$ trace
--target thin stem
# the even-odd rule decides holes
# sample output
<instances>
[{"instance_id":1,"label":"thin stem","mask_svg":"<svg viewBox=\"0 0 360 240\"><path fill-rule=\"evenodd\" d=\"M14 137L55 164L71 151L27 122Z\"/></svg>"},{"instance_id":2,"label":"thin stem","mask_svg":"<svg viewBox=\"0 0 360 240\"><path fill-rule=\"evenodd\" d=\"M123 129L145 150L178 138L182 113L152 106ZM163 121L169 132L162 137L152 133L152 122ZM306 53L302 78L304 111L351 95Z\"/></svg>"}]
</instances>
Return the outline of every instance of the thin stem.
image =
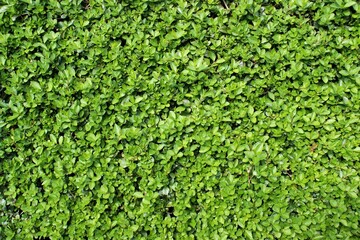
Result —
<instances>
[{"instance_id":1,"label":"thin stem","mask_svg":"<svg viewBox=\"0 0 360 240\"><path fill-rule=\"evenodd\" d=\"M222 0L223 3L226 9L229 9L227 4L225 0Z\"/></svg>"}]
</instances>

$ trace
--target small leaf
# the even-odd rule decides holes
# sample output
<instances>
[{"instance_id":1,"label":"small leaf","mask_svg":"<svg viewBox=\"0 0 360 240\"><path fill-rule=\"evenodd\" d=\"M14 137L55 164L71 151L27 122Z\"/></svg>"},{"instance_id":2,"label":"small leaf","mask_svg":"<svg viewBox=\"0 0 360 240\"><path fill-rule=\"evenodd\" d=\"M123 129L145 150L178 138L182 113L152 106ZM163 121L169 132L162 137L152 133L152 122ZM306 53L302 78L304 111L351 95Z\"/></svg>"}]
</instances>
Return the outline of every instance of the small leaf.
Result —
<instances>
[{"instance_id":1,"label":"small leaf","mask_svg":"<svg viewBox=\"0 0 360 240\"><path fill-rule=\"evenodd\" d=\"M102 185L100 188L100 191L98 191L102 194L106 194L108 191L108 187L106 185Z\"/></svg>"},{"instance_id":2,"label":"small leaf","mask_svg":"<svg viewBox=\"0 0 360 240\"><path fill-rule=\"evenodd\" d=\"M337 201L332 199L331 201L330 199L330 205L333 207L337 207L338 205Z\"/></svg>"},{"instance_id":3,"label":"small leaf","mask_svg":"<svg viewBox=\"0 0 360 240\"><path fill-rule=\"evenodd\" d=\"M255 203L255 207L260 207L262 204L262 200L261 199L257 199Z\"/></svg>"},{"instance_id":4,"label":"small leaf","mask_svg":"<svg viewBox=\"0 0 360 240\"><path fill-rule=\"evenodd\" d=\"M347 8L357 4L355 1L349 1L351 2L347 2L343 7L343 8Z\"/></svg>"},{"instance_id":5,"label":"small leaf","mask_svg":"<svg viewBox=\"0 0 360 240\"><path fill-rule=\"evenodd\" d=\"M269 43L267 43L262 46L264 47L262 48L269 49L273 46Z\"/></svg>"},{"instance_id":6,"label":"small leaf","mask_svg":"<svg viewBox=\"0 0 360 240\"><path fill-rule=\"evenodd\" d=\"M217 60L216 61L215 63L217 64L224 63L226 60L222 58L221 58Z\"/></svg>"},{"instance_id":7,"label":"small leaf","mask_svg":"<svg viewBox=\"0 0 360 240\"><path fill-rule=\"evenodd\" d=\"M256 154L260 154L262 152L264 145L264 143L262 142L258 142L253 145L253 149Z\"/></svg>"},{"instance_id":8,"label":"small leaf","mask_svg":"<svg viewBox=\"0 0 360 240\"><path fill-rule=\"evenodd\" d=\"M30 86L33 88L37 90L42 90L42 89L39 83L35 81L31 81Z\"/></svg>"},{"instance_id":9,"label":"small leaf","mask_svg":"<svg viewBox=\"0 0 360 240\"><path fill-rule=\"evenodd\" d=\"M353 151L358 152L360 152L360 147L357 147L353 149Z\"/></svg>"},{"instance_id":10,"label":"small leaf","mask_svg":"<svg viewBox=\"0 0 360 240\"><path fill-rule=\"evenodd\" d=\"M254 112L254 108L251 106L249 106L248 113L251 117L252 116Z\"/></svg>"},{"instance_id":11,"label":"small leaf","mask_svg":"<svg viewBox=\"0 0 360 240\"><path fill-rule=\"evenodd\" d=\"M268 95L270 99L275 100L275 95L271 92L269 92Z\"/></svg>"},{"instance_id":12,"label":"small leaf","mask_svg":"<svg viewBox=\"0 0 360 240\"><path fill-rule=\"evenodd\" d=\"M116 123L114 126L115 135L116 134L118 136L120 136L121 133L120 128Z\"/></svg>"},{"instance_id":13,"label":"small leaf","mask_svg":"<svg viewBox=\"0 0 360 240\"><path fill-rule=\"evenodd\" d=\"M344 226L348 226L348 224L346 220L342 219L340 221Z\"/></svg>"},{"instance_id":14,"label":"small leaf","mask_svg":"<svg viewBox=\"0 0 360 240\"><path fill-rule=\"evenodd\" d=\"M3 5L5 6L1 6L0 9L0 13L2 13L6 12L9 7L9 5Z\"/></svg>"},{"instance_id":15,"label":"small leaf","mask_svg":"<svg viewBox=\"0 0 360 240\"><path fill-rule=\"evenodd\" d=\"M344 76L348 76L349 75L348 71L344 70L339 71L340 74Z\"/></svg>"},{"instance_id":16,"label":"small leaf","mask_svg":"<svg viewBox=\"0 0 360 240\"><path fill-rule=\"evenodd\" d=\"M204 153L210 150L211 147L207 146L202 146L199 151L200 153Z\"/></svg>"},{"instance_id":17,"label":"small leaf","mask_svg":"<svg viewBox=\"0 0 360 240\"><path fill-rule=\"evenodd\" d=\"M253 238L252 232L248 230L245 230L245 234L248 239L252 240Z\"/></svg>"},{"instance_id":18,"label":"small leaf","mask_svg":"<svg viewBox=\"0 0 360 240\"><path fill-rule=\"evenodd\" d=\"M59 144L61 145L63 142L64 138L65 137L61 136L59 138Z\"/></svg>"},{"instance_id":19,"label":"small leaf","mask_svg":"<svg viewBox=\"0 0 360 240\"><path fill-rule=\"evenodd\" d=\"M138 230L139 228L139 226L137 225L133 225L132 227L131 225L131 230L134 232Z\"/></svg>"},{"instance_id":20,"label":"small leaf","mask_svg":"<svg viewBox=\"0 0 360 240\"><path fill-rule=\"evenodd\" d=\"M286 235L291 235L292 233L291 229L287 227L283 229L283 233Z\"/></svg>"},{"instance_id":21,"label":"small leaf","mask_svg":"<svg viewBox=\"0 0 360 240\"><path fill-rule=\"evenodd\" d=\"M97 139L97 138L93 133L89 133L86 138L87 140L91 142L95 142Z\"/></svg>"},{"instance_id":22,"label":"small leaf","mask_svg":"<svg viewBox=\"0 0 360 240\"><path fill-rule=\"evenodd\" d=\"M134 195L135 198L143 198L144 197L143 193L139 192L135 192Z\"/></svg>"},{"instance_id":23,"label":"small leaf","mask_svg":"<svg viewBox=\"0 0 360 240\"><path fill-rule=\"evenodd\" d=\"M357 199L358 197L357 193L352 191L349 191L348 194L351 198Z\"/></svg>"},{"instance_id":24,"label":"small leaf","mask_svg":"<svg viewBox=\"0 0 360 240\"><path fill-rule=\"evenodd\" d=\"M50 138L52 142L57 143L57 138L52 134L50 134Z\"/></svg>"}]
</instances>

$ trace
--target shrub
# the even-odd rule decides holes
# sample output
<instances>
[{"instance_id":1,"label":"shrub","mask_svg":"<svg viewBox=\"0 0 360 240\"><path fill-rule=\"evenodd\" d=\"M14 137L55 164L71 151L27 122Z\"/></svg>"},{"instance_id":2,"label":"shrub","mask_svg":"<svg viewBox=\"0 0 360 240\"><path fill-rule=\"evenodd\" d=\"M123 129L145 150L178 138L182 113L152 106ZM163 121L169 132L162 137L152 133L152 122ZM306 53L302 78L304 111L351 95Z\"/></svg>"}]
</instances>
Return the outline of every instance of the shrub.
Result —
<instances>
[{"instance_id":1,"label":"shrub","mask_svg":"<svg viewBox=\"0 0 360 240\"><path fill-rule=\"evenodd\" d=\"M359 158L360 154L359 101L360 5L356 1L260 0L155 1L71 0L4 0L0 9L0 117L0 237L6 239L299 239L356 239L360 238L359 221Z\"/></svg>"}]
</instances>

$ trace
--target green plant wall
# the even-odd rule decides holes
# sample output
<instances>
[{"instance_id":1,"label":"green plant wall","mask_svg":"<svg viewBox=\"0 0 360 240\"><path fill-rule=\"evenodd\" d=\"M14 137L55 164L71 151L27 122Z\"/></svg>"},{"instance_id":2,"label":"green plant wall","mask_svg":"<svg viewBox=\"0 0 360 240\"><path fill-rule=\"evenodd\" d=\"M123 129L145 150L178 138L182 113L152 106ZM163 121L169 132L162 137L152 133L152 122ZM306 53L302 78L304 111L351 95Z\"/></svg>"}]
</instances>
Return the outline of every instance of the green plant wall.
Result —
<instances>
[{"instance_id":1,"label":"green plant wall","mask_svg":"<svg viewBox=\"0 0 360 240\"><path fill-rule=\"evenodd\" d=\"M341 0L263 0L205 0L201 1L167 0L156 1L146 0L123 1L109 0L1 0L0 8L0 239L203 239L359 239L360 101L360 5L357 1Z\"/></svg>"}]
</instances>

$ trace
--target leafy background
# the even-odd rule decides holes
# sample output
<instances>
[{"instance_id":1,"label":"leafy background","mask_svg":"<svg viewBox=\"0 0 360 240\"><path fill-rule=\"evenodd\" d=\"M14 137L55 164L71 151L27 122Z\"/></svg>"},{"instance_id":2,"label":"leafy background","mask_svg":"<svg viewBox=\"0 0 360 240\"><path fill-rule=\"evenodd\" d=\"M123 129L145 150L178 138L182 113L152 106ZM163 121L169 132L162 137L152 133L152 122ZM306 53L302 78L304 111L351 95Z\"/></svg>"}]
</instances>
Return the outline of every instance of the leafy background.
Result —
<instances>
[{"instance_id":1,"label":"leafy background","mask_svg":"<svg viewBox=\"0 0 360 240\"><path fill-rule=\"evenodd\" d=\"M0 219L0 237L6 239L299 239L359 239L359 162L360 150L359 103L360 5L356 1L260 0L155 1L72 0L2 0L0 7Z\"/></svg>"}]
</instances>

